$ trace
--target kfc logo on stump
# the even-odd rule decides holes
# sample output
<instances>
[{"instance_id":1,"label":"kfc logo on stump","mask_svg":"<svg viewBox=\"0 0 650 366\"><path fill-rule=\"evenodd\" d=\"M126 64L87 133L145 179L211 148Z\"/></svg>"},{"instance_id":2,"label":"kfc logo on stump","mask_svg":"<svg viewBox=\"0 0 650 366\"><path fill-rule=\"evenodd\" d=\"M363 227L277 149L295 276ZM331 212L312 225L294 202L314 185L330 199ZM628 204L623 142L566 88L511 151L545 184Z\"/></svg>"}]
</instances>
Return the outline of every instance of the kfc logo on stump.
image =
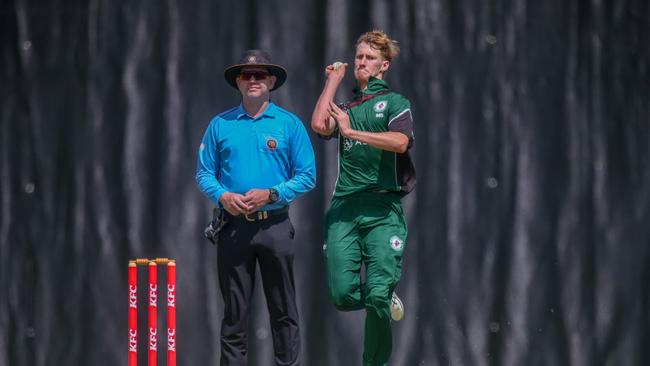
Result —
<instances>
[{"instance_id":1,"label":"kfc logo on stump","mask_svg":"<svg viewBox=\"0 0 650 366\"><path fill-rule=\"evenodd\" d=\"M129 329L129 352L137 352L137 330L135 329Z\"/></svg>"},{"instance_id":2,"label":"kfc logo on stump","mask_svg":"<svg viewBox=\"0 0 650 366\"><path fill-rule=\"evenodd\" d=\"M168 285L167 290L167 303L169 307L175 307L175 286L173 285Z\"/></svg>"},{"instance_id":3,"label":"kfc logo on stump","mask_svg":"<svg viewBox=\"0 0 650 366\"><path fill-rule=\"evenodd\" d=\"M154 328L150 327L149 330L149 350L156 351L157 349L157 328Z\"/></svg>"},{"instance_id":4,"label":"kfc logo on stump","mask_svg":"<svg viewBox=\"0 0 650 366\"><path fill-rule=\"evenodd\" d=\"M132 308L137 308L137 287L132 285L130 285L129 288L129 307Z\"/></svg>"},{"instance_id":5,"label":"kfc logo on stump","mask_svg":"<svg viewBox=\"0 0 650 366\"><path fill-rule=\"evenodd\" d=\"M168 328L167 333L168 331L168 341L167 348L168 346L168 351L172 351L175 352L176 350L176 334L175 329Z\"/></svg>"},{"instance_id":6,"label":"kfc logo on stump","mask_svg":"<svg viewBox=\"0 0 650 366\"><path fill-rule=\"evenodd\" d=\"M150 284L149 289L149 306L157 307L157 285L155 284Z\"/></svg>"}]
</instances>

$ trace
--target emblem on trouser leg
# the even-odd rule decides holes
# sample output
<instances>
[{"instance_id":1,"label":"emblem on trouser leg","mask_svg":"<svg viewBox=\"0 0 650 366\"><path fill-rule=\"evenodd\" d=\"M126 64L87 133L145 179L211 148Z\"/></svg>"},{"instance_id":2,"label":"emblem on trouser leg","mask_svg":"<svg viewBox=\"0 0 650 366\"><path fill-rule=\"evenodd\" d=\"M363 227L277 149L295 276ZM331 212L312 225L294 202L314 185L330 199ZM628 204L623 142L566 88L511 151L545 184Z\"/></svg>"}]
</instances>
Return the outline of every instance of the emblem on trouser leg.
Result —
<instances>
[{"instance_id":1,"label":"emblem on trouser leg","mask_svg":"<svg viewBox=\"0 0 650 366\"><path fill-rule=\"evenodd\" d=\"M392 236L389 241L391 248L392 248L397 251L399 251L403 249L403 241L397 236Z\"/></svg>"}]
</instances>

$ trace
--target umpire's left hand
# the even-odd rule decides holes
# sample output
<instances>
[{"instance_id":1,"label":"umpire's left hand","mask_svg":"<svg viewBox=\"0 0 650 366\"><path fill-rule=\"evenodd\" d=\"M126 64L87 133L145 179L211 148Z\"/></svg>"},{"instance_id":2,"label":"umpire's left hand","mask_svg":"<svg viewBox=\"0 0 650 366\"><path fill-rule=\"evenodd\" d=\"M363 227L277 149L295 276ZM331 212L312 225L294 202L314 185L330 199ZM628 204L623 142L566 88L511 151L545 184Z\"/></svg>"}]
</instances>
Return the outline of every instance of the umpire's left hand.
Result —
<instances>
[{"instance_id":1,"label":"umpire's left hand","mask_svg":"<svg viewBox=\"0 0 650 366\"><path fill-rule=\"evenodd\" d=\"M248 210L245 214L250 214L257 211L266 204L270 202L269 197L270 192L269 189L251 189L244 195L243 202L248 205Z\"/></svg>"}]
</instances>

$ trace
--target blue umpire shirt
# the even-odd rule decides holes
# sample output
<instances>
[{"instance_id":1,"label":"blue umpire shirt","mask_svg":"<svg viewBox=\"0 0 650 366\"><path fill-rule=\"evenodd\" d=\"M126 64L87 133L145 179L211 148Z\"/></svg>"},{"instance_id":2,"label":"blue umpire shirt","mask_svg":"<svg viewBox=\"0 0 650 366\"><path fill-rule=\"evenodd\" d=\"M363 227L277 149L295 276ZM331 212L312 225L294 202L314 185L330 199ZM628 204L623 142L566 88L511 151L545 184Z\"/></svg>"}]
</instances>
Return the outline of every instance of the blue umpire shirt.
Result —
<instances>
[{"instance_id":1,"label":"blue umpire shirt","mask_svg":"<svg viewBox=\"0 0 650 366\"><path fill-rule=\"evenodd\" d=\"M196 180L201 191L217 205L222 206L219 200L223 193L228 192L243 194L253 188L264 189L274 188L280 194L277 203L264 205L260 210L270 210L280 208L287 205L315 186L316 172L314 152L305 127L298 117L270 101L264 113L256 118L247 115L242 105L219 114L210 123L203 137L198 154Z\"/></svg>"}]
</instances>

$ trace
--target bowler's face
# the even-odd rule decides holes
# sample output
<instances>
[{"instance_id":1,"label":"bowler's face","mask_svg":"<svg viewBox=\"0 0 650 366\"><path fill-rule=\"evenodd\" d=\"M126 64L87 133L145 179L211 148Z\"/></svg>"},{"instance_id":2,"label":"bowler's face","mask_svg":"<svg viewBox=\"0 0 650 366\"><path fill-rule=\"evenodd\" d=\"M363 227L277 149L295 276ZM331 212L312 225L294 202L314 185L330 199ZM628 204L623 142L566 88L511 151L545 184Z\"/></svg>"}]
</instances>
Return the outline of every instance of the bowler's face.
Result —
<instances>
[{"instance_id":1,"label":"bowler's face","mask_svg":"<svg viewBox=\"0 0 650 366\"><path fill-rule=\"evenodd\" d=\"M358 45L356 49L354 75L357 80L367 82L371 76L379 79L383 79L383 75L390 65L389 61L385 60L384 59L380 51L363 42Z\"/></svg>"},{"instance_id":2,"label":"bowler's face","mask_svg":"<svg viewBox=\"0 0 650 366\"><path fill-rule=\"evenodd\" d=\"M269 74L267 69L259 67L244 67L241 71L236 81L238 88L244 97L253 98L268 96L276 81L276 77Z\"/></svg>"}]
</instances>

